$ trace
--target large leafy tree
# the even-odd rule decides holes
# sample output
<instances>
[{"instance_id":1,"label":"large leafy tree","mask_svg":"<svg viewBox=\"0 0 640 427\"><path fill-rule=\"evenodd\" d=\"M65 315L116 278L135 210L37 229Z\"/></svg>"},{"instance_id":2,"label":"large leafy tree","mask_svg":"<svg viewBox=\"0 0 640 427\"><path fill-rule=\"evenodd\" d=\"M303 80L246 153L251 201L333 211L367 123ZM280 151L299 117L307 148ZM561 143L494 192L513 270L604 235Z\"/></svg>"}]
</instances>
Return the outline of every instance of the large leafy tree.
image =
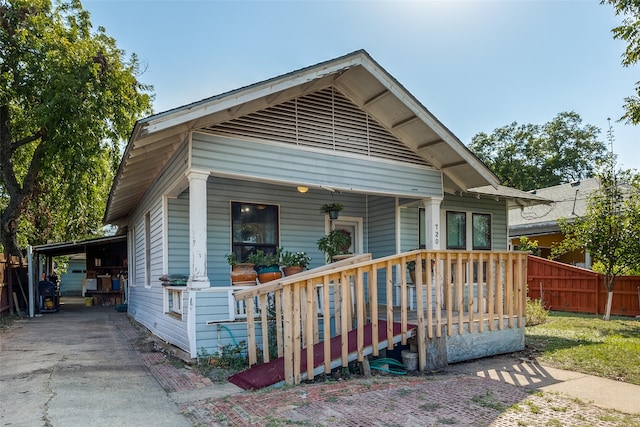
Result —
<instances>
[{"instance_id":1,"label":"large leafy tree","mask_svg":"<svg viewBox=\"0 0 640 427\"><path fill-rule=\"evenodd\" d=\"M622 65L626 67L634 65L640 62L640 3L636 0L602 0L600 4L608 4L613 6L617 15L622 15L626 18L624 18L621 25L612 29L614 38L625 41L627 46L622 56ZM640 82L635 85L635 94L624 99L624 105L625 113L621 119L633 124L640 124Z\"/></svg>"},{"instance_id":2,"label":"large leafy tree","mask_svg":"<svg viewBox=\"0 0 640 427\"><path fill-rule=\"evenodd\" d=\"M79 0L63 3L46 0L0 0L0 240L6 253L18 255L25 242L44 243L49 239L64 240L98 234L110 184L120 158L123 143L137 118L151 112L151 88L138 82L139 62L134 54L127 60L114 39L106 35L104 28L93 31L88 12L83 10Z\"/></svg>"},{"instance_id":3,"label":"large leafy tree","mask_svg":"<svg viewBox=\"0 0 640 427\"><path fill-rule=\"evenodd\" d=\"M552 253L557 254L581 248L586 249L605 276L605 285L608 295L604 319L609 321L614 287L617 277L631 271L637 271L640 267L640 210L640 202L638 176L628 170L624 171L616 170L614 156L610 155L597 175L601 186L589 196L586 214L571 221L564 219L559 223L561 230L565 236L564 240L553 248Z\"/></svg>"},{"instance_id":4,"label":"large leafy tree","mask_svg":"<svg viewBox=\"0 0 640 427\"><path fill-rule=\"evenodd\" d=\"M502 184L525 191L547 187L586 178L593 175L597 161L604 157L606 150L604 143L597 138L601 130L592 125L583 124L580 116L574 112L562 112L549 122L542 125L529 124L521 125L514 123L495 129L491 134L479 133L473 137L469 147L499 178Z\"/></svg>"}]
</instances>

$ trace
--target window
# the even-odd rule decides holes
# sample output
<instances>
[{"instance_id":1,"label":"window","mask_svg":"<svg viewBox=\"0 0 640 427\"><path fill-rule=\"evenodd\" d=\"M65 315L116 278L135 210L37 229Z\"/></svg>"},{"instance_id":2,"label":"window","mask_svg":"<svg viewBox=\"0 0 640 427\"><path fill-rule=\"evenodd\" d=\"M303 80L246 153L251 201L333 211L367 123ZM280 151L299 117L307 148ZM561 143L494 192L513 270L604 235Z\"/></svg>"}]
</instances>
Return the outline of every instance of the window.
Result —
<instances>
[{"instance_id":1,"label":"window","mask_svg":"<svg viewBox=\"0 0 640 427\"><path fill-rule=\"evenodd\" d=\"M258 250L262 250L267 254L274 253L279 245L279 238L278 219L279 215L278 206L272 205L232 202L231 206L232 222L232 250L239 261L246 261L247 257Z\"/></svg>"},{"instance_id":2,"label":"window","mask_svg":"<svg viewBox=\"0 0 640 427\"><path fill-rule=\"evenodd\" d=\"M486 214L472 213L472 250L491 250L491 214Z\"/></svg>"},{"instance_id":3,"label":"window","mask_svg":"<svg viewBox=\"0 0 640 427\"><path fill-rule=\"evenodd\" d=\"M461 212L447 211L446 215L447 229L447 249L466 249L466 212Z\"/></svg>"},{"instance_id":4,"label":"window","mask_svg":"<svg viewBox=\"0 0 640 427\"><path fill-rule=\"evenodd\" d=\"M184 287L170 287L163 287L164 295L163 301L164 307L164 313L169 314L181 319L183 312L183 293L185 289Z\"/></svg>"}]
</instances>

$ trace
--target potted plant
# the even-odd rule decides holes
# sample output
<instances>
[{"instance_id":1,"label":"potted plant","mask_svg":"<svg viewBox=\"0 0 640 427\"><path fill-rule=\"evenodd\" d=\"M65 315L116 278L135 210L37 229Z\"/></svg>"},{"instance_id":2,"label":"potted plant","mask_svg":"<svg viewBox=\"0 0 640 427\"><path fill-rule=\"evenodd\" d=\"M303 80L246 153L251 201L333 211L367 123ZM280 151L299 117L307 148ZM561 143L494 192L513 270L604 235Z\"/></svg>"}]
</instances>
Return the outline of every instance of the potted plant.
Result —
<instances>
[{"instance_id":1,"label":"potted plant","mask_svg":"<svg viewBox=\"0 0 640 427\"><path fill-rule=\"evenodd\" d=\"M406 264L412 283L416 283L416 261L410 261L406 263ZM426 283L426 263L424 259L422 261L422 279L423 277L422 284Z\"/></svg>"},{"instance_id":2,"label":"potted plant","mask_svg":"<svg viewBox=\"0 0 640 427\"><path fill-rule=\"evenodd\" d=\"M255 285L256 283L257 274L255 270L255 264L248 262L243 263L239 262L235 253L226 254L227 263L232 267L231 278L232 285L242 286Z\"/></svg>"},{"instance_id":3,"label":"potted plant","mask_svg":"<svg viewBox=\"0 0 640 427\"><path fill-rule=\"evenodd\" d=\"M343 208L343 205L338 202L334 202L332 203L325 204L321 206L320 210L322 213L329 214L329 218L332 220L338 219L339 213Z\"/></svg>"},{"instance_id":4,"label":"potted plant","mask_svg":"<svg viewBox=\"0 0 640 427\"><path fill-rule=\"evenodd\" d=\"M412 283L416 283L416 261L408 261L406 264L407 268L409 272ZM422 262L422 282L423 284L427 283L426 269L427 261L423 257ZM432 259L432 270L433 268L434 262ZM411 249L411 251L416 250L417 250L417 248L415 249Z\"/></svg>"},{"instance_id":5,"label":"potted plant","mask_svg":"<svg viewBox=\"0 0 640 427\"><path fill-rule=\"evenodd\" d=\"M266 253L262 250L258 250L248 256L248 261L255 264L255 268L257 272L259 283L265 283L282 277L282 273L280 270L280 266L281 248L276 248L273 253Z\"/></svg>"},{"instance_id":6,"label":"potted plant","mask_svg":"<svg viewBox=\"0 0 640 427\"><path fill-rule=\"evenodd\" d=\"M285 276L289 276L301 272L307 268L311 258L305 254L307 253L301 251L295 252L285 251L282 255L281 263L283 272Z\"/></svg>"},{"instance_id":7,"label":"potted plant","mask_svg":"<svg viewBox=\"0 0 640 427\"><path fill-rule=\"evenodd\" d=\"M348 254L349 247L351 246L351 238L350 233L345 230L335 229L317 241L317 245L319 250L325 253L327 262L329 263L334 261L334 256Z\"/></svg>"}]
</instances>

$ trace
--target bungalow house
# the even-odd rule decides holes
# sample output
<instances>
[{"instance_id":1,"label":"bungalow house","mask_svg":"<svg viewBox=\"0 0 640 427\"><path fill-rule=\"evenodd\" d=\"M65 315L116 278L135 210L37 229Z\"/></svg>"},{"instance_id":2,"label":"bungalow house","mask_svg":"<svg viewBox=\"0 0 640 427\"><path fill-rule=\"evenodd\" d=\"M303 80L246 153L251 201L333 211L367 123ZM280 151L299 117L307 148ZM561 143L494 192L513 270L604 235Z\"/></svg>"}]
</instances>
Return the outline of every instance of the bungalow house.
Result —
<instances>
[{"instance_id":1,"label":"bungalow house","mask_svg":"<svg viewBox=\"0 0 640 427\"><path fill-rule=\"evenodd\" d=\"M497 178L434 116L363 50L142 119L135 125L110 193L104 220L128 234L128 314L165 341L183 350L192 358L244 341L248 342L250 363L283 358L287 383L339 365L415 337L422 370L434 356L443 363L511 351L524 347L524 254L507 252L508 207L542 202L543 198L499 186ZM234 252L240 260L256 250L272 253L277 247L306 253L312 258L308 272L255 286L232 286L226 255ZM316 242L334 229L344 230L351 236L351 258L328 265ZM321 205L336 202L344 206L336 220L320 212ZM407 266L425 264L432 263L414 282L409 280ZM311 344L326 356L319 366L314 360ZM160 276L185 279L166 286ZM330 339L343 337L336 345Z\"/></svg>"}]
</instances>

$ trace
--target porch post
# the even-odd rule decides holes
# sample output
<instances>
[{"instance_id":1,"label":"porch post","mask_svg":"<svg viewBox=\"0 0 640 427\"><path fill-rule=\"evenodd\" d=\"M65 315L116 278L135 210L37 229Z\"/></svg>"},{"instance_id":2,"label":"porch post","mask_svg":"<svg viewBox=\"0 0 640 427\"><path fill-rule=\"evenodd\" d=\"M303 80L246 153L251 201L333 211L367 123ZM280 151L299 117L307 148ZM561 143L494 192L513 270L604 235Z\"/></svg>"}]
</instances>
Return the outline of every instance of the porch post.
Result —
<instances>
[{"instance_id":1,"label":"porch post","mask_svg":"<svg viewBox=\"0 0 640 427\"><path fill-rule=\"evenodd\" d=\"M431 197L433 198L423 200L425 211L425 241L426 245L425 249L437 250L441 248L442 232L440 224L440 209L442 198L436 197Z\"/></svg>"},{"instance_id":2,"label":"porch post","mask_svg":"<svg viewBox=\"0 0 640 427\"><path fill-rule=\"evenodd\" d=\"M189 182L189 222L190 248L189 252L190 266L190 275L188 281L188 287L194 289L211 287L207 274L207 179L210 173L201 171L189 171L186 175Z\"/></svg>"}]
</instances>

